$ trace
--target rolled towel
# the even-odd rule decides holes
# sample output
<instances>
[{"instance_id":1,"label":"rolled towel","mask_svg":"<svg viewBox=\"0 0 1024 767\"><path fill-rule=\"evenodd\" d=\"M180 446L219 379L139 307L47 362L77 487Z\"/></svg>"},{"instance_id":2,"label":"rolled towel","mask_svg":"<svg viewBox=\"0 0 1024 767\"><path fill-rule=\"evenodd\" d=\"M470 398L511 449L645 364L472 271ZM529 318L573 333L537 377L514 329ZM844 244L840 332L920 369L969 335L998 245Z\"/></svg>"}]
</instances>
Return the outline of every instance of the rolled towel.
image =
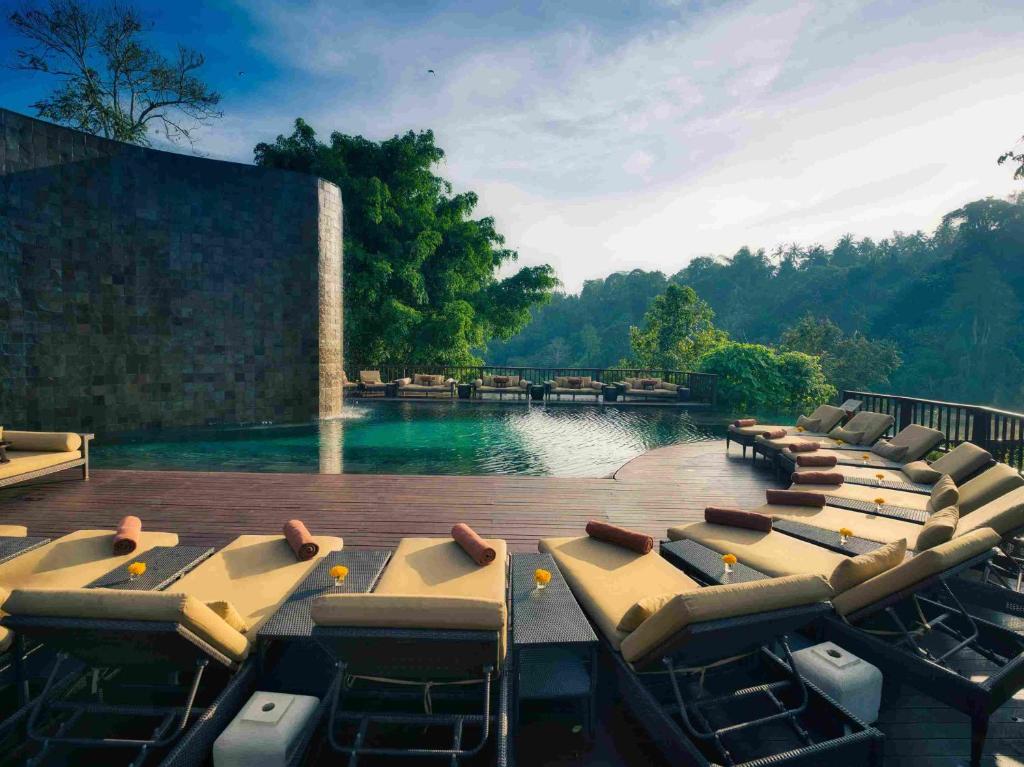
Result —
<instances>
[{"instance_id":1,"label":"rolled towel","mask_svg":"<svg viewBox=\"0 0 1024 767\"><path fill-rule=\"evenodd\" d=\"M783 490L778 490L770 489L766 491L766 499L769 504L796 506L804 506L816 508L823 508L827 502L824 494L805 491Z\"/></svg>"},{"instance_id":2,"label":"rolled towel","mask_svg":"<svg viewBox=\"0 0 1024 767\"><path fill-rule=\"evenodd\" d=\"M772 518L767 515L736 509L710 506L705 508L705 521L709 523L755 530L766 532L770 532L772 528Z\"/></svg>"},{"instance_id":3,"label":"rolled towel","mask_svg":"<svg viewBox=\"0 0 1024 767\"><path fill-rule=\"evenodd\" d=\"M744 418L742 419L738 419L733 422L733 425L737 427L751 427L757 425L757 420L753 418Z\"/></svg>"},{"instance_id":4,"label":"rolled towel","mask_svg":"<svg viewBox=\"0 0 1024 767\"><path fill-rule=\"evenodd\" d=\"M830 455L814 455L810 454L806 455L801 454L796 456L796 462L799 467L825 467L830 468L837 466L837 457Z\"/></svg>"},{"instance_id":5,"label":"rolled towel","mask_svg":"<svg viewBox=\"0 0 1024 767\"><path fill-rule=\"evenodd\" d=\"M489 546L469 525L460 522L452 527L451 535L454 540L477 564L482 566L492 563L496 557L496 552L494 548Z\"/></svg>"},{"instance_id":6,"label":"rolled towel","mask_svg":"<svg viewBox=\"0 0 1024 767\"><path fill-rule=\"evenodd\" d=\"M118 525L113 541L113 549L114 555L119 556L130 554L136 550L141 536L142 524L140 517L129 515L123 518Z\"/></svg>"},{"instance_id":7,"label":"rolled towel","mask_svg":"<svg viewBox=\"0 0 1024 767\"><path fill-rule=\"evenodd\" d=\"M787 432L785 428L779 428L772 430L768 430L761 432L761 436L765 437L767 439L779 439L783 438L787 436Z\"/></svg>"},{"instance_id":8,"label":"rolled towel","mask_svg":"<svg viewBox=\"0 0 1024 767\"><path fill-rule=\"evenodd\" d=\"M586 533L591 537L624 547L642 554L648 554L653 549L653 537L617 526L591 519L586 526Z\"/></svg>"},{"instance_id":9,"label":"rolled towel","mask_svg":"<svg viewBox=\"0 0 1024 767\"><path fill-rule=\"evenodd\" d=\"M818 443L802 441L800 442L796 442L788 446L788 449L793 453L798 453L813 452L819 449Z\"/></svg>"},{"instance_id":10,"label":"rolled towel","mask_svg":"<svg viewBox=\"0 0 1024 767\"><path fill-rule=\"evenodd\" d=\"M845 479L844 475L838 472L813 471L809 472L794 472L791 476L792 482L796 484L827 485L842 485Z\"/></svg>"},{"instance_id":11,"label":"rolled towel","mask_svg":"<svg viewBox=\"0 0 1024 767\"><path fill-rule=\"evenodd\" d=\"M312 536L303 522L294 518L283 525L283 534L299 561L307 561L315 557L319 551L319 545L314 541Z\"/></svg>"}]
</instances>

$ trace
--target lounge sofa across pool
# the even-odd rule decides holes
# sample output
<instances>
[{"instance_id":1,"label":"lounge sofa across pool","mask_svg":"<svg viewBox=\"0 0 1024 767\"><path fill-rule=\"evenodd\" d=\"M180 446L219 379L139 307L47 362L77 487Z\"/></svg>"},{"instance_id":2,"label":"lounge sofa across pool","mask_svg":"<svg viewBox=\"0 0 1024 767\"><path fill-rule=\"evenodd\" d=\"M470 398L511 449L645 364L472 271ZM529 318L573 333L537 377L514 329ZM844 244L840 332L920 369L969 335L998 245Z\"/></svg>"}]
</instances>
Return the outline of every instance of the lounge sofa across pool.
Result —
<instances>
[{"instance_id":1,"label":"lounge sofa across pool","mask_svg":"<svg viewBox=\"0 0 1024 767\"><path fill-rule=\"evenodd\" d=\"M0 442L10 443L0 452L0 488L71 468L81 467L83 480L89 479L88 446L94 435L65 432L37 432L0 429Z\"/></svg>"}]
</instances>

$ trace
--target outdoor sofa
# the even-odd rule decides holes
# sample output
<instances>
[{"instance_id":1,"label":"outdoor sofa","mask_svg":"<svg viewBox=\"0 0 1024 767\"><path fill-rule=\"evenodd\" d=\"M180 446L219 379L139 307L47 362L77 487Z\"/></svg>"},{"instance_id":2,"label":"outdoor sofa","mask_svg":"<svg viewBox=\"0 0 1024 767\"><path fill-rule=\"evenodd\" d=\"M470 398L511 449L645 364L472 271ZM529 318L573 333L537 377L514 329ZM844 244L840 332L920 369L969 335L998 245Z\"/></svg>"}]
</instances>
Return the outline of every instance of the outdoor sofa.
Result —
<instances>
[{"instance_id":1,"label":"outdoor sofa","mask_svg":"<svg viewBox=\"0 0 1024 767\"><path fill-rule=\"evenodd\" d=\"M95 435L60 432L38 432L4 429L0 426L0 441L9 442L5 450L0 450L0 488L64 470L81 467L83 479L89 480L89 443Z\"/></svg>"},{"instance_id":2,"label":"outdoor sofa","mask_svg":"<svg viewBox=\"0 0 1024 767\"><path fill-rule=\"evenodd\" d=\"M614 384L618 390L618 397L626 401L633 400L648 400L666 401L689 400L690 388L668 382L658 378L628 378Z\"/></svg>"},{"instance_id":3,"label":"outdoor sofa","mask_svg":"<svg viewBox=\"0 0 1024 767\"><path fill-rule=\"evenodd\" d=\"M881 758L881 735L833 703L795 671L784 635L811 623L827 612L828 584L819 575L797 576L761 586L733 585L705 588L651 551L643 553L587 536L539 540L539 551L551 554L575 597L595 627L615 673L618 693L672 764L819 764L828 759L845 764L874 764ZM766 724L774 736L792 734L791 740L758 737Z\"/></svg>"},{"instance_id":4,"label":"outdoor sofa","mask_svg":"<svg viewBox=\"0 0 1024 767\"><path fill-rule=\"evenodd\" d=\"M993 557L1001 537L996 531L982 527L907 557L903 539L852 558L782 534L702 522L669 530L669 538L686 543L663 546L662 553L689 573L691 563L701 562L700 570L710 583L729 582L720 558L729 552L747 567L746 575L760 582L801 574L826 575L834 592L831 601L834 612L816 625L816 635L835 642L855 655L879 667L889 679L907 683L971 717L971 766L979 766L991 714L1024 686L1024 635L971 614L949 586L966 570L980 566Z\"/></svg>"},{"instance_id":5,"label":"outdoor sofa","mask_svg":"<svg viewBox=\"0 0 1024 767\"><path fill-rule=\"evenodd\" d=\"M744 457L747 448L752 446L757 437L769 432L785 430L787 434L805 433L809 435L824 436L842 421L846 414L841 408L825 404L819 406L808 416L800 415L793 426L757 424L755 419L739 419L728 425L726 436L726 450L732 442L742 445ZM755 421L752 425L748 421Z\"/></svg>"},{"instance_id":6,"label":"outdoor sofa","mask_svg":"<svg viewBox=\"0 0 1024 767\"><path fill-rule=\"evenodd\" d=\"M397 386L397 397L417 397L446 396L452 399L455 395L457 383L455 379L442 375L417 373L410 377L399 378L394 382Z\"/></svg>"},{"instance_id":7,"label":"outdoor sofa","mask_svg":"<svg viewBox=\"0 0 1024 767\"><path fill-rule=\"evenodd\" d=\"M362 370L359 375L358 392L360 395L371 396L383 396L387 393L388 384L382 381L380 370Z\"/></svg>"},{"instance_id":8,"label":"outdoor sofa","mask_svg":"<svg viewBox=\"0 0 1024 767\"><path fill-rule=\"evenodd\" d=\"M486 395L496 395L499 400L505 397L512 397L518 399L524 399L529 397L531 383L523 377L511 375L499 375L485 374L471 382L473 398L484 399Z\"/></svg>"},{"instance_id":9,"label":"outdoor sofa","mask_svg":"<svg viewBox=\"0 0 1024 767\"><path fill-rule=\"evenodd\" d=\"M564 396L569 396L574 400L579 396L601 398L603 383L595 380L590 376L559 376L554 379L544 382L545 398L549 400L553 398L560 399Z\"/></svg>"}]
</instances>

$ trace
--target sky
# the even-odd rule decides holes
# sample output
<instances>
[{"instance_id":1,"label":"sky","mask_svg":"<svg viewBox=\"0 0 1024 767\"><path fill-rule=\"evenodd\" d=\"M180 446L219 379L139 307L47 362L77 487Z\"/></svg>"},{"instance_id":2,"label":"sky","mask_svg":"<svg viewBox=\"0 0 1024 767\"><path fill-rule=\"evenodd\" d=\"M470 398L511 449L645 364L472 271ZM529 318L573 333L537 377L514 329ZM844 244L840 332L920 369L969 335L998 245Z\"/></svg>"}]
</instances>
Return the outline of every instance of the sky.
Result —
<instances>
[{"instance_id":1,"label":"sky","mask_svg":"<svg viewBox=\"0 0 1024 767\"><path fill-rule=\"evenodd\" d=\"M479 214L492 216L522 265L551 263L568 291L578 291L584 280L638 267L674 273L696 255L730 255L742 246L771 248L792 243L831 245L846 233L879 239L895 231L932 230L945 213L972 199L1024 190L995 159L1024 133L1024 37L1020 0L954 2L764 1L726 2L562 0L516 3L310 0L304 3L263 0L150 2L134 3L154 24L151 41L164 52L181 42L207 54L206 78L223 96L224 118L199 132L195 151L213 157L251 163L253 145L290 131L300 115L325 138L333 130L380 139L409 130L432 129L447 155L439 171L460 191L473 189L480 197ZM0 106L23 112L50 87L45 77L2 68L0 72ZM0 29L0 54L9 60L17 41L7 27Z\"/></svg>"}]
</instances>

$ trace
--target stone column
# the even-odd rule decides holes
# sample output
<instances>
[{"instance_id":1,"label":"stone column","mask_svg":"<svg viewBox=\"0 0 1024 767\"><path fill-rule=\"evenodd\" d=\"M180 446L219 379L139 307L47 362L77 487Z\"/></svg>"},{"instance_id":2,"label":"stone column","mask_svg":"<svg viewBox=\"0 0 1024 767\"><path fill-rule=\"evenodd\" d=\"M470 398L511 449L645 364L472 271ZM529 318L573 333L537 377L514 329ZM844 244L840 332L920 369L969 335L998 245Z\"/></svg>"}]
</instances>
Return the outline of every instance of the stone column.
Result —
<instances>
[{"instance_id":1,"label":"stone column","mask_svg":"<svg viewBox=\"0 0 1024 767\"><path fill-rule=\"evenodd\" d=\"M342 203L340 189L333 184L318 178L319 237L319 418L323 420L340 416L342 407L343 294L342 287L343 253L342 226Z\"/></svg>"}]
</instances>

